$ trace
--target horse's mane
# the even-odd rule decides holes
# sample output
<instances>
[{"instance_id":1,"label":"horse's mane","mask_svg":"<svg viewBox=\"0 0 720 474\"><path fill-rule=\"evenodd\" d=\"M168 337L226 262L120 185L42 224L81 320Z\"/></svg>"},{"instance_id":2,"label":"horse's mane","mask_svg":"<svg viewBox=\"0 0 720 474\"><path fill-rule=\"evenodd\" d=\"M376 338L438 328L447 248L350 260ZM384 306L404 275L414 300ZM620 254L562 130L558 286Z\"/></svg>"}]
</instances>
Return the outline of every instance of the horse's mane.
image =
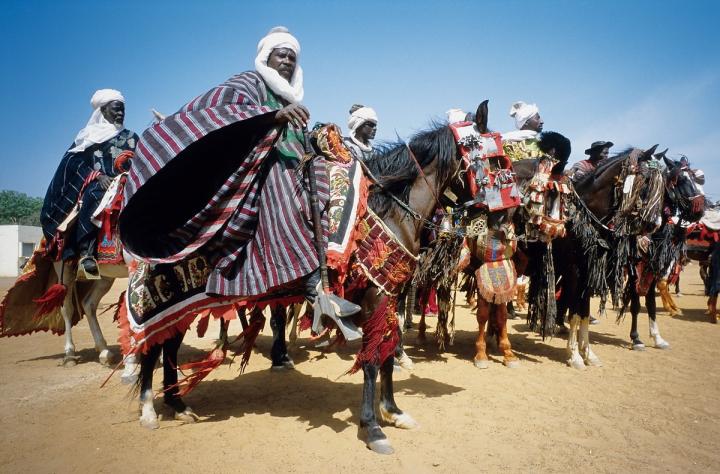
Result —
<instances>
[{"instance_id":1,"label":"horse's mane","mask_svg":"<svg viewBox=\"0 0 720 474\"><path fill-rule=\"evenodd\" d=\"M375 147L372 158L366 162L369 169L387 192L391 193L407 204L409 201L409 194L413 184L420 174L417 166L408 151L408 147L405 142L398 140L393 142L382 143ZM452 132L446 123L432 122L430 130L417 132L410 140L409 146L419 165L424 168L437 158L437 182L438 186L446 182L452 169L451 165L456 156L456 145ZM397 205L389 195L381 189L375 187L371 189L368 201L370 208L382 218L392 206Z\"/></svg>"}]
</instances>

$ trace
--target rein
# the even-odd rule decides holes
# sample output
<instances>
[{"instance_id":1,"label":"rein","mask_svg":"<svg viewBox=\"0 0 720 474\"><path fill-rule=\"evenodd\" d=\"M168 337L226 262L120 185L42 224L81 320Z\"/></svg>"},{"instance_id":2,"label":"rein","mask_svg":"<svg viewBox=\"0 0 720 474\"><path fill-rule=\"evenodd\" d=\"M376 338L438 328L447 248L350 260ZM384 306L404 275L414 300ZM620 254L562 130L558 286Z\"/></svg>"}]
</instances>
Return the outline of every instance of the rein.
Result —
<instances>
[{"instance_id":1,"label":"rein","mask_svg":"<svg viewBox=\"0 0 720 474\"><path fill-rule=\"evenodd\" d=\"M430 220L423 217L384 186L373 174L364 162L358 159L358 161L369 180L388 196L403 210L411 217L415 220L421 222L425 228L433 230L441 229L441 227ZM440 204L434 189L429 183L413 154L408 147L411 156L420 170L421 174L433 193L437 205L442 211L444 215L448 215ZM465 235L461 232L455 232L459 235Z\"/></svg>"},{"instance_id":2,"label":"rein","mask_svg":"<svg viewBox=\"0 0 720 474\"><path fill-rule=\"evenodd\" d=\"M394 201L399 206L414 219L416 220L429 222L413 209L394 194L387 189L372 173L367 166L362 160L357 159L358 163L362 166L364 172L373 184L377 186Z\"/></svg>"},{"instance_id":3,"label":"rein","mask_svg":"<svg viewBox=\"0 0 720 474\"><path fill-rule=\"evenodd\" d=\"M430 190L435 200L436 207L441 208L444 215L445 212L439 201L439 199L435 190L430 184L422 168L416 158L409 145L405 144L407 149L410 157L418 170L423 179Z\"/></svg>"}]
</instances>

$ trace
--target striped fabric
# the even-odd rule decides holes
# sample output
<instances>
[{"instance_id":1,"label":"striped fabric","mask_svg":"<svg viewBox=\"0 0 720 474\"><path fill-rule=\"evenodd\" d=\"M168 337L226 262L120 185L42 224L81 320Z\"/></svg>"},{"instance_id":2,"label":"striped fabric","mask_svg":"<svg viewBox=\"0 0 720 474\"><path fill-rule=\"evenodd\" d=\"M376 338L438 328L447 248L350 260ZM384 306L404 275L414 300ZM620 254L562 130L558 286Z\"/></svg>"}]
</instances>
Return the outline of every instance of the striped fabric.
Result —
<instances>
[{"instance_id":1,"label":"striped fabric","mask_svg":"<svg viewBox=\"0 0 720 474\"><path fill-rule=\"evenodd\" d=\"M125 150L134 151L138 137L130 130L124 129L116 136L103 143L94 145L79 153L66 152L59 165L46 193L40 218L45 238L49 243L54 239L58 227L65 219L81 198L84 204L78 220L77 228L72 230L69 235L64 236L65 249L61 258L66 259L74 258L77 242L85 236L98 230L91 224L91 215L96 208L104 192L96 181L86 182L93 171L98 170L107 176L114 177L118 174L112 165L116 157ZM81 195L84 183L86 187Z\"/></svg>"},{"instance_id":2,"label":"striped fabric","mask_svg":"<svg viewBox=\"0 0 720 474\"><path fill-rule=\"evenodd\" d=\"M137 245L128 249L140 260L156 264L171 264L195 255L202 255L212 266L206 288L207 294L234 296L253 299L281 289L314 271L319 265L314 245L308 197L296 168L303 151L297 144L284 140L287 130L278 128L268 119L253 147L246 156L237 159L237 168L219 187L205 205L182 225L160 237L164 247L154 255ZM146 130L141 137L125 191L126 210L131 206L139 213L146 203L142 201L147 193L137 193L142 186L154 186L152 178L163 174L173 160L183 160L200 151L210 133L230 130L228 126L278 110L269 105L277 102L256 72L247 72L235 76L223 84L194 99L175 114ZM320 203L323 208L327 205L329 189L325 163L320 161L316 163ZM126 243L141 240L146 229L124 227L121 220L121 232ZM294 159L279 154L276 149L281 143L295 151ZM214 156L202 156L208 167L213 167ZM170 201L164 204L169 210L175 203ZM182 192L192 193L192 188Z\"/></svg>"}]
</instances>

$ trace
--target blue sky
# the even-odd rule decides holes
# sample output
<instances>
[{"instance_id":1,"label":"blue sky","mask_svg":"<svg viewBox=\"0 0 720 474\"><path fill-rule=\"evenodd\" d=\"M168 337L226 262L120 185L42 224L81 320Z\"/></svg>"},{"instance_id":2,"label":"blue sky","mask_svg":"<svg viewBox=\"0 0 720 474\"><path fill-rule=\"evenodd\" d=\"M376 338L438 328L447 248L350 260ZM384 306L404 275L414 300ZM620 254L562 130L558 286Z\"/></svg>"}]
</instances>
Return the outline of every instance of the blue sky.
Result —
<instances>
[{"instance_id":1,"label":"blue sky","mask_svg":"<svg viewBox=\"0 0 720 474\"><path fill-rule=\"evenodd\" d=\"M314 120L338 122L344 129L348 109L354 102L373 106L380 116L378 138L407 137L454 106L473 111L482 99L490 99L490 127L502 132L514 128L507 111L514 100L538 103L547 129L560 132L572 139L574 162L593 140L615 141L617 150L627 145L669 147L671 157L683 153L708 175L707 193L720 200L720 129L717 124L720 109L720 2L714 1L436 1L258 1L254 2L190 1L23 1L5 2L0 20L0 95L3 108L0 117L0 187L42 197L61 157L92 111L88 100L97 88L121 89L127 100L126 126L139 133L151 122L150 107L168 114L233 74L252 68L257 42L273 25L286 25L303 46L300 61L305 71L305 102Z\"/></svg>"}]
</instances>

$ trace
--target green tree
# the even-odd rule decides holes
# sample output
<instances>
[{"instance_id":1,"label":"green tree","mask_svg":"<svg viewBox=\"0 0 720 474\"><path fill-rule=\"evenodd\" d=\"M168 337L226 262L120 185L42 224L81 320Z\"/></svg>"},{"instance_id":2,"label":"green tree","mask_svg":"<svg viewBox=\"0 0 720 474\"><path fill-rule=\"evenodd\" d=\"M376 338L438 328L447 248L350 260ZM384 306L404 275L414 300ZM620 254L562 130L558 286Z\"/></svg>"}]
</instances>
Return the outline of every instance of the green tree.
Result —
<instances>
[{"instance_id":1,"label":"green tree","mask_svg":"<svg viewBox=\"0 0 720 474\"><path fill-rule=\"evenodd\" d=\"M0 224L15 224L40 226L40 213L43 203L43 198L32 197L20 192L8 190L2 190L0 193Z\"/></svg>"}]
</instances>

